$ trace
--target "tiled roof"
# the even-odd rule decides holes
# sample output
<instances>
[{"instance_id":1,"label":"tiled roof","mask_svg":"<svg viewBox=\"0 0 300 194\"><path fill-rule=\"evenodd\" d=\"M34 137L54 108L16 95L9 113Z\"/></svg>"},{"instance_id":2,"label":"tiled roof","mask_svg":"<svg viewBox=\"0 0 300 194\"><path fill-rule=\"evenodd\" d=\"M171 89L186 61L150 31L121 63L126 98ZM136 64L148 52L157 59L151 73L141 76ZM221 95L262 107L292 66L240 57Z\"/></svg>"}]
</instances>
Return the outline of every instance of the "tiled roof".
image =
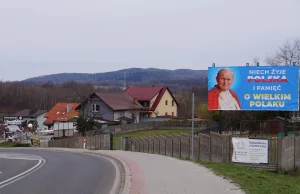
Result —
<instances>
[{"instance_id":1,"label":"tiled roof","mask_svg":"<svg viewBox=\"0 0 300 194\"><path fill-rule=\"evenodd\" d=\"M123 120L128 121L133 120L131 118L124 116L121 117L117 120Z\"/></svg>"},{"instance_id":2,"label":"tiled roof","mask_svg":"<svg viewBox=\"0 0 300 194\"><path fill-rule=\"evenodd\" d=\"M148 101L152 100L158 93L158 95L155 101L151 107L150 108L151 111L155 111L155 110L157 107L166 90L168 90L178 107L178 104L176 100L173 95L168 88L169 87L157 86L134 86L132 87L127 87L125 91L131 96L136 99L140 101Z\"/></svg>"},{"instance_id":3,"label":"tiled roof","mask_svg":"<svg viewBox=\"0 0 300 194\"><path fill-rule=\"evenodd\" d=\"M167 87L163 87L160 91L158 96L157 97L155 101L151 107L150 109L151 111L155 111L155 110L157 107L162 97L167 89Z\"/></svg>"},{"instance_id":4,"label":"tiled roof","mask_svg":"<svg viewBox=\"0 0 300 194\"><path fill-rule=\"evenodd\" d=\"M43 114L47 112L47 110L35 110L29 109L25 109L23 110L18 112L12 115L12 116L17 117L21 116L24 117L34 117L34 118L38 117L38 116Z\"/></svg>"},{"instance_id":5,"label":"tiled roof","mask_svg":"<svg viewBox=\"0 0 300 194\"><path fill-rule=\"evenodd\" d=\"M81 103L63 103L59 102L45 115L46 121L45 120L44 124L53 124L55 120L56 121L60 121L65 122L70 120L79 115L79 112L75 110L80 104ZM68 113L67 110L67 106L70 106L70 110Z\"/></svg>"},{"instance_id":6,"label":"tiled roof","mask_svg":"<svg viewBox=\"0 0 300 194\"><path fill-rule=\"evenodd\" d=\"M95 95L96 95L105 102L108 106L114 110L124 110L136 109L140 109L144 108L127 93L125 92L112 92L106 93L106 92L104 93L95 93Z\"/></svg>"},{"instance_id":7,"label":"tiled roof","mask_svg":"<svg viewBox=\"0 0 300 194\"><path fill-rule=\"evenodd\" d=\"M163 87L161 86L132 86L134 87L130 87L126 88L125 93L126 91L129 95L138 100L141 101L145 100L146 101L150 101L154 96L160 92Z\"/></svg>"}]
</instances>

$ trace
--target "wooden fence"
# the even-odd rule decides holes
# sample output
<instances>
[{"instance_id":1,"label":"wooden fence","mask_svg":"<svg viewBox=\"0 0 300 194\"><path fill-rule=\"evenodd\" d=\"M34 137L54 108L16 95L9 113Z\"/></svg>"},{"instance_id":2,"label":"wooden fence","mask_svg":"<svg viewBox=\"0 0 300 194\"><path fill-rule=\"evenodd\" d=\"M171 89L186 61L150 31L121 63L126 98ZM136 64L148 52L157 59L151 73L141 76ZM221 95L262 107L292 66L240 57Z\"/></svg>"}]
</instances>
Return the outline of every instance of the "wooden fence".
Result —
<instances>
[{"instance_id":1,"label":"wooden fence","mask_svg":"<svg viewBox=\"0 0 300 194\"><path fill-rule=\"evenodd\" d=\"M104 133L105 132L109 132L113 134L131 132L144 130L157 129L174 129L191 130L192 128L192 124L191 122L171 121L164 121L160 122L149 122L141 123L125 124L108 126L108 127L96 130L87 131L86 134L88 136L92 136ZM211 131L215 131L215 133L218 129L218 123L214 122L195 122L194 127L195 130L207 131L207 132Z\"/></svg>"},{"instance_id":2,"label":"wooden fence","mask_svg":"<svg viewBox=\"0 0 300 194\"><path fill-rule=\"evenodd\" d=\"M300 167L300 137L291 136L291 137L280 138L274 137L264 137L264 139L268 139L268 164L237 163L235 163L244 166L262 169L270 171L286 172L290 172ZM130 151L164 155L177 158L186 159L191 159L191 135L171 135L167 136L158 136L143 138L128 138L124 139L125 143L125 150ZM217 162L232 163L232 155L233 151L232 140L232 136L213 133L208 134L199 134L194 136L194 140L193 151L194 149L193 159L197 161L210 161Z\"/></svg>"},{"instance_id":3,"label":"wooden fence","mask_svg":"<svg viewBox=\"0 0 300 194\"><path fill-rule=\"evenodd\" d=\"M109 134L104 134L100 135L83 137L79 137L63 139L51 140L48 143L48 147L52 147L71 148L84 148L84 139L85 141L85 148L88 149L93 149L110 150L111 148L111 135Z\"/></svg>"}]
</instances>

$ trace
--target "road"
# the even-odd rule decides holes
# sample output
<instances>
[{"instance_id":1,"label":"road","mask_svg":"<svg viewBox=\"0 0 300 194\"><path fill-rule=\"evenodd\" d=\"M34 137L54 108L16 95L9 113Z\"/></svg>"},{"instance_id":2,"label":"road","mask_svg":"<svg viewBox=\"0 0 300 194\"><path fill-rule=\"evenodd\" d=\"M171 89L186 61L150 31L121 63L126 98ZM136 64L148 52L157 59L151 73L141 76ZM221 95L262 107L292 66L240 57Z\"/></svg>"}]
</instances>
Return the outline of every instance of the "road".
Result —
<instances>
[{"instance_id":1,"label":"road","mask_svg":"<svg viewBox=\"0 0 300 194\"><path fill-rule=\"evenodd\" d=\"M64 152L40 150L14 149L0 149L0 193L7 194L13 194L17 193L28 194L78 194L103 194L110 193L114 185L116 177L116 170L114 165L110 161L103 157L77 153Z\"/></svg>"}]
</instances>

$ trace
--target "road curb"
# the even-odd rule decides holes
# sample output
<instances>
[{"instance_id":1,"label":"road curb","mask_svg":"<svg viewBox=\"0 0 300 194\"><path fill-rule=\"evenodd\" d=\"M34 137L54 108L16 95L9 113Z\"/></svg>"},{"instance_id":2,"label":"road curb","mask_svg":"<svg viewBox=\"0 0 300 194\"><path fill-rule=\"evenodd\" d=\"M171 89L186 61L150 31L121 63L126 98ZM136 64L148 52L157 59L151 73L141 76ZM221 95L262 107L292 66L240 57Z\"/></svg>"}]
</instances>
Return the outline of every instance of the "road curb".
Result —
<instances>
[{"instance_id":1,"label":"road curb","mask_svg":"<svg viewBox=\"0 0 300 194\"><path fill-rule=\"evenodd\" d=\"M116 178L120 180L116 183L115 183L111 192L111 194L117 194L115 193L124 194L130 194L131 188L131 172L129 167L126 162L122 160L116 156L104 153L95 152L91 151L83 151L82 153L92 154L95 155L99 155L104 157L111 161L119 170L120 174L119 175L119 179L118 177Z\"/></svg>"}]
</instances>

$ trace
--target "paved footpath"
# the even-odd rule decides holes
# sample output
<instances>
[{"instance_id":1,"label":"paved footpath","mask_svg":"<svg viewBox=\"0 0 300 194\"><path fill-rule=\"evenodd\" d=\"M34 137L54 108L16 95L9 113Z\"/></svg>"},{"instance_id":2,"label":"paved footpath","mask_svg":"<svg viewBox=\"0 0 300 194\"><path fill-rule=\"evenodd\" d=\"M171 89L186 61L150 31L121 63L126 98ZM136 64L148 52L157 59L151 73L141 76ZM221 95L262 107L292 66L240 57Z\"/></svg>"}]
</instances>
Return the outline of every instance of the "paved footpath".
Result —
<instances>
[{"instance_id":1,"label":"paved footpath","mask_svg":"<svg viewBox=\"0 0 300 194\"><path fill-rule=\"evenodd\" d=\"M126 162L131 170L132 176L132 186L131 193L165 194L197 194L201 193L206 194L212 194L243 193L237 186L222 178L214 174L206 168L188 161L181 160L165 156L135 152L113 151L101 151L115 156Z\"/></svg>"},{"instance_id":2,"label":"paved footpath","mask_svg":"<svg viewBox=\"0 0 300 194\"><path fill-rule=\"evenodd\" d=\"M60 148L53 148L56 150L97 153L111 156L120 160L125 167L127 180L125 184L125 193L136 194L201 194L199 193L208 194L240 194L244 193L238 186L221 177L217 176L212 172L206 168L197 164L187 161L177 159L165 156L135 152L120 151L116 150L112 151L96 150L70 149Z\"/></svg>"}]
</instances>

